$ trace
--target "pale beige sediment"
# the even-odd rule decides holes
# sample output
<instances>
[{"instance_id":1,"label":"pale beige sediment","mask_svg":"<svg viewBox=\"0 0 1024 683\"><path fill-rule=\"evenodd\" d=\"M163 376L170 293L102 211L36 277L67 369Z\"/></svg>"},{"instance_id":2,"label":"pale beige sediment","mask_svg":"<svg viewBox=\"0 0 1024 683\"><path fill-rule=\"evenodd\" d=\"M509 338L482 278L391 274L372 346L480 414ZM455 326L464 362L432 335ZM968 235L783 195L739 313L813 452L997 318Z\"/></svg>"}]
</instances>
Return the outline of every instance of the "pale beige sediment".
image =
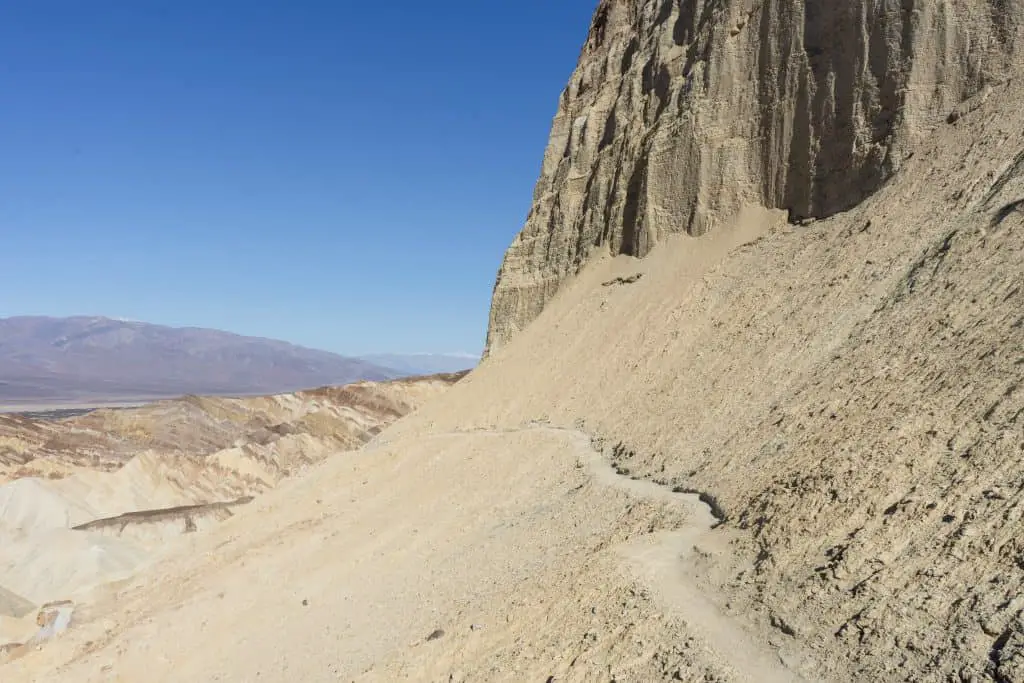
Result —
<instances>
[{"instance_id":1,"label":"pale beige sediment","mask_svg":"<svg viewBox=\"0 0 1024 683\"><path fill-rule=\"evenodd\" d=\"M10 619L0 634L0 645L16 639L10 630L21 630L20 618L42 604L63 599L81 599L100 584L130 578L182 535L203 531L229 518L255 496L298 474L323 459L358 447L392 421L450 388L457 374L380 383L372 382L264 397L230 398L188 397L125 410L101 410L80 417L52 422L7 415L0 419L0 474L14 479L0 485L0 615Z\"/></svg>"}]
</instances>

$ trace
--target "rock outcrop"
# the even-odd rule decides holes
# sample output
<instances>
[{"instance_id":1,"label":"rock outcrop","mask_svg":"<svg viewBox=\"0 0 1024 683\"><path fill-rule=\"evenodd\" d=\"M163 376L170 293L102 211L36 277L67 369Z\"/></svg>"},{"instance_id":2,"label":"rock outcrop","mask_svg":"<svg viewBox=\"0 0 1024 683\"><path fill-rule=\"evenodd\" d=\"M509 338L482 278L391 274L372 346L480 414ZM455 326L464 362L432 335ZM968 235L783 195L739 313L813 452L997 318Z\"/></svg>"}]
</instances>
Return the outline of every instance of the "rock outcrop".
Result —
<instances>
[{"instance_id":1,"label":"rock outcrop","mask_svg":"<svg viewBox=\"0 0 1024 683\"><path fill-rule=\"evenodd\" d=\"M598 252L643 257L668 233L704 234L733 217L744 203L789 210L791 220L832 215L856 205L885 183L936 125L943 125L1019 68L1024 6L1019 0L879 0L829 3L818 0L601 0L576 69L561 97L527 223L506 254L493 293L487 348L493 352L535 318L564 282Z\"/></svg>"}]
</instances>

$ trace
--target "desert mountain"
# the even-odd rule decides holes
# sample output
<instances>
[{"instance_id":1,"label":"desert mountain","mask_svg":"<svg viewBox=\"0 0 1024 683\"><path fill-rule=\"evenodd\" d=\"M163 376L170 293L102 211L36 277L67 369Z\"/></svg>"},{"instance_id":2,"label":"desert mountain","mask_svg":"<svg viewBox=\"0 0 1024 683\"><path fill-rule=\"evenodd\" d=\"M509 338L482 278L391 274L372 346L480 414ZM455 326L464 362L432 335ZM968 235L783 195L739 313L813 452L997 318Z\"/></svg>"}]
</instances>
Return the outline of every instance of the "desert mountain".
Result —
<instances>
[{"instance_id":1,"label":"desert mountain","mask_svg":"<svg viewBox=\"0 0 1024 683\"><path fill-rule=\"evenodd\" d=\"M130 580L94 590L64 637L2 665L4 680L608 681L897 681L1017 683L1024 681L1024 178L1024 2L1014 0L881 2L602 0L558 112L529 219L507 253L494 291L487 358L466 379L354 452L326 460L268 492L205 533L190 534Z\"/></svg>"},{"instance_id":2,"label":"desert mountain","mask_svg":"<svg viewBox=\"0 0 1024 683\"><path fill-rule=\"evenodd\" d=\"M329 384L343 384L363 379L380 380L402 374L359 359L309 349L274 340L241 336L202 328L176 328L98 317L47 318L43 317L0 318L0 403L13 404L34 402L105 401L177 396L184 394L251 394L281 392Z\"/></svg>"}]
</instances>

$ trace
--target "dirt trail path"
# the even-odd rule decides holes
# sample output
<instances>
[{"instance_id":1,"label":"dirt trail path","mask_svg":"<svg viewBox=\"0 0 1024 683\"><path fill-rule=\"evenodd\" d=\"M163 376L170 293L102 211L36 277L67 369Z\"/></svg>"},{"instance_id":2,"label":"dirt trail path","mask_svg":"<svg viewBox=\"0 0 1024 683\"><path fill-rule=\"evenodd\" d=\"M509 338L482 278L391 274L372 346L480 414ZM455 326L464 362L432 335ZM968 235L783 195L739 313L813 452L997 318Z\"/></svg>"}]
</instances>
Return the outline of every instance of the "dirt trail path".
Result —
<instances>
[{"instance_id":1,"label":"dirt trail path","mask_svg":"<svg viewBox=\"0 0 1024 683\"><path fill-rule=\"evenodd\" d=\"M721 611L697 584L689 562L696 544L706 538L718 521L710 508L697 494L679 493L651 481L634 479L617 473L610 462L596 449L590 436L578 430L548 426L533 425L517 429L480 429L437 434L426 438L437 439L480 436L499 436L526 433L555 435L569 441L577 457L584 463L592 477L601 485L622 491L634 498L686 506L688 523L684 528L652 534L616 548L637 576L648 586L666 608L684 618L694 634L700 637L745 679L762 683L803 683L808 680L789 669L770 646L759 641L734 619ZM387 444L381 442L367 447L373 449Z\"/></svg>"},{"instance_id":2,"label":"dirt trail path","mask_svg":"<svg viewBox=\"0 0 1024 683\"><path fill-rule=\"evenodd\" d=\"M585 433L527 422L518 429L412 433L324 463L263 496L226 523L187 539L155 569L96 597L76 626L43 648L3 665L2 680L135 681L219 680L394 681L647 680L800 681L755 629L718 609L715 597L702 591L704 552L720 546L719 533L709 534L715 518L698 497L618 475Z\"/></svg>"}]
</instances>

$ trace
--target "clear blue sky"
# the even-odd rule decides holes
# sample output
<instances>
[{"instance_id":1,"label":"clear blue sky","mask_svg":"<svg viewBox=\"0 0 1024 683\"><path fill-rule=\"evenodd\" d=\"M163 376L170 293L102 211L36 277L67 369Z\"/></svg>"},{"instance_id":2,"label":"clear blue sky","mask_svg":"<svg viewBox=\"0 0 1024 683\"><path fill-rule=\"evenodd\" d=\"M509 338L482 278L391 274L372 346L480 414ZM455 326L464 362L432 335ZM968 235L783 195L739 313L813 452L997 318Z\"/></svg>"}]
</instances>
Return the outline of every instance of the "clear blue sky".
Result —
<instances>
[{"instance_id":1,"label":"clear blue sky","mask_svg":"<svg viewBox=\"0 0 1024 683\"><path fill-rule=\"evenodd\" d=\"M552 117L585 36L596 0L468 0L371 2L256 0L35 0L0 4L0 315L106 315L174 325L195 325L277 338L344 353L479 350L483 344L489 298L502 253L526 217Z\"/></svg>"}]
</instances>

